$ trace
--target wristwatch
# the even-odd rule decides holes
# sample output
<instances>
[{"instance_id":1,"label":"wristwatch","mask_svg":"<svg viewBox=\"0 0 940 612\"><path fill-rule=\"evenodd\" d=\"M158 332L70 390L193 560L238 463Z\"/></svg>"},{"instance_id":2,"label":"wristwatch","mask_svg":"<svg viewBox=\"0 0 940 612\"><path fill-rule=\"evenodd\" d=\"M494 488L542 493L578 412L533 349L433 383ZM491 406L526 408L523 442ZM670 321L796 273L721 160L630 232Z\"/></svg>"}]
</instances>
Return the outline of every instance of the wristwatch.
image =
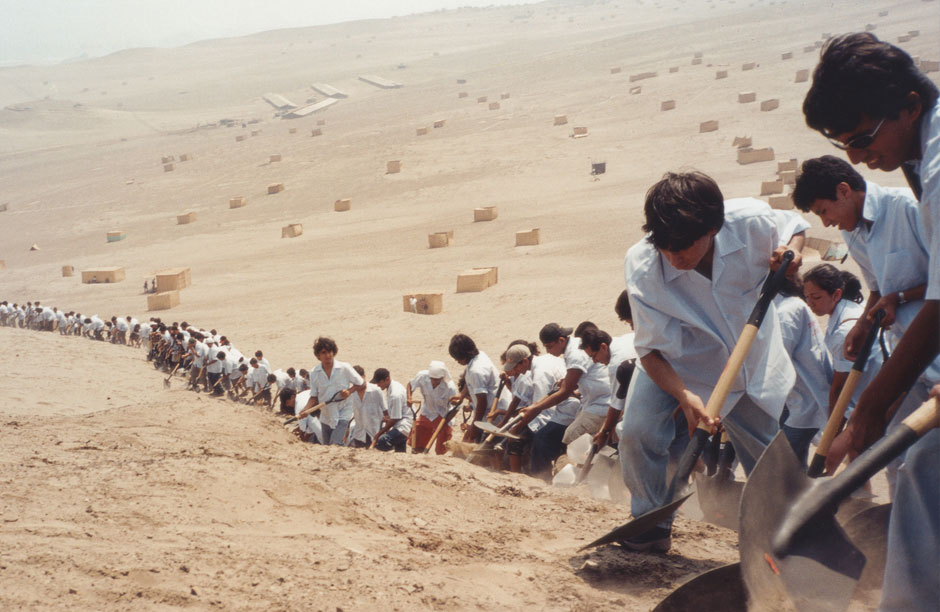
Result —
<instances>
[{"instance_id":1,"label":"wristwatch","mask_svg":"<svg viewBox=\"0 0 940 612\"><path fill-rule=\"evenodd\" d=\"M907 300L905 296L904 291L899 291L898 294L898 304L903 304L907 302Z\"/></svg>"}]
</instances>

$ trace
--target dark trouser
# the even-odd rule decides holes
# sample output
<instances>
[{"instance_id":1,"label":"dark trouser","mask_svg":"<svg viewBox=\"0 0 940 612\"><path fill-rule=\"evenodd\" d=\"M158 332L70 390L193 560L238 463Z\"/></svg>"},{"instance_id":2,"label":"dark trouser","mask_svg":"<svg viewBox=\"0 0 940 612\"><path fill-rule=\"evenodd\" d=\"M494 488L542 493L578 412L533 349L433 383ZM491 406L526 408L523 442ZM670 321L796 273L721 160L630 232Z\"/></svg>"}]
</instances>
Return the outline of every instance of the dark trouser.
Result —
<instances>
[{"instance_id":1,"label":"dark trouser","mask_svg":"<svg viewBox=\"0 0 940 612\"><path fill-rule=\"evenodd\" d=\"M789 410L785 406L780 418L780 426L794 453L803 467L807 467L807 463L809 447L813 438L818 430L818 428L797 428L789 426L785 423L789 416Z\"/></svg>"},{"instance_id":2,"label":"dark trouser","mask_svg":"<svg viewBox=\"0 0 940 612\"><path fill-rule=\"evenodd\" d=\"M537 477L550 477L554 461L565 451L566 447L561 441L568 426L553 422L548 422L533 435L532 442L530 464L530 475Z\"/></svg>"},{"instance_id":3,"label":"dark trouser","mask_svg":"<svg viewBox=\"0 0 940 612\"><path fill-rule=\"evenodd\" d=\"M407 437L400 431L396 429L391 429L380 437L377 442L376 448L381 451L385 451L406 452L407 448Z\"/></svg>"},{"instance_id":4,"label":"dark trouser","mask_svg":"<svg viewBox=\"0 0 940 612\"><path fill-rule=\"evenodd\" d=\"M223 393L222 386L220 382L221 373L207 372L207 377L209 385L213 395L222 395Z\"/></svg>"}]
</instances>

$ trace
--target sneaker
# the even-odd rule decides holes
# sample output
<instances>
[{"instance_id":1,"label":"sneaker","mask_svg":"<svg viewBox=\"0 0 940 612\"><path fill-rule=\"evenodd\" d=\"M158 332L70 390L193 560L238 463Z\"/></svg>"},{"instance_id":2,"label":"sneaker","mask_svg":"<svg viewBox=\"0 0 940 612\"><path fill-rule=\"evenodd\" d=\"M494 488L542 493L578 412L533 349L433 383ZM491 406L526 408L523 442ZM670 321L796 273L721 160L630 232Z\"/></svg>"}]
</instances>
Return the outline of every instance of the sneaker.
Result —
<instances>
[{"instance_id":1,"label":"sneaker","mask_svg":"<svg viewBox=\"0 0 940 612\"><path fill-rule=\"evenodd\" d=\"M671 528L655 527L647 531L636 536L622 540L619 542L622 547L628 550L636 552L645 552L649 551L665 553L669 551L671 547Z\"/></svg>"}]
</instances>

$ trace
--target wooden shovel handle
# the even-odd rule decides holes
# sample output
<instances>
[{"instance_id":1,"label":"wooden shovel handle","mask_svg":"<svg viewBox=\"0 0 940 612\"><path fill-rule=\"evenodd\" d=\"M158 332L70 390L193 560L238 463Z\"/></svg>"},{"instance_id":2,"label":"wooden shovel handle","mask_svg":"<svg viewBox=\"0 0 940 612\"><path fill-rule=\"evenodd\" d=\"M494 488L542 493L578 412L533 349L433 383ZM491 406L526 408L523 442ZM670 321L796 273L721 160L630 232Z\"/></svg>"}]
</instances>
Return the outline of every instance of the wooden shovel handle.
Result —
<instances>
[{"instance_id":1,"label":"wooden shovel handle","mask_svg":"<svg viewBox=\"0 0 940 612\"><path fill-rule=\"evenodd\" d=\"M875 313L875 322L870 329L842 388L828 420L813 458L813 467L811 475L819 470L821 458L827 457L833 440L842 428L844 415L864 370L873 345L879 331L881 322L885 315L884 310L880 309Z\"/></svg>"},{"instance_id":2,"label":"wooden shovel handle","mask_svg":"<svg viewBox=\"0 0 940 612\"><path fill-rule=\"evenodd\" d=\"M769 276L762 289L759 297L744 328L741 333L706 405L705 410L706 415L711 419L718 417L731 388L741 369L753 343L772 300L786 276L786 272L794 257L793 252L788 250L783 254L780 267ZM710 432L711 428L706 422L700 422L697 428Z\"/></svg>"},{"instance_id":3,"label":"wooden shovel handle","mask_svg":"<svg viewBox=\"0 0 940 612\"><path fill-rule=\"evenodd\" d=\"M925 402L913 413L903 420L902 424L914 431L920 437L934 427L940 427L940 398L934 397Z\"/></svg>"}]
</instances>

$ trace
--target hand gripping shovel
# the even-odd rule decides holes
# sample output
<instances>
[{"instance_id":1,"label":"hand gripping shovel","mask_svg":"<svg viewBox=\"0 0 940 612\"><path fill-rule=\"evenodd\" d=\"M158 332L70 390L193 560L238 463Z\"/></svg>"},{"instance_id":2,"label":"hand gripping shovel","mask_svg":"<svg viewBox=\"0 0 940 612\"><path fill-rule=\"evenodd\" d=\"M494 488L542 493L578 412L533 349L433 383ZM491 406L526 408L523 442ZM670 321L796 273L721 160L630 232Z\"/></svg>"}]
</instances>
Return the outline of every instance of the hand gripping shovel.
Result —
<instances>
[{"instance_id":1,"label":"hand gripping shovel","mask_svg":"<svg viewBox=\"0 0 940 612\"><path fill-rule=\"evenodd\" d=\"M844 414L865 369L866 364L886 311L879 309L874 316L874 321L859 352L831 413L817 448L809 466L808 475L813 478L821 476L824 470L827 456L833 440L842 428Z\"/></svg>"},{"instance_id":2,"label":"hand gripping shovel","mask_svg":"<svg viewBox=\"0 0 940 612\"><path fill-rule=\"evenodd\" d=\"M428 454L435 445L437 439L444 426L448 424L461 408L462 404L458 404L452 407L444 416L436 428L426 446L423 450L423 454Z\"/></svg>"},{"instance_id":3,"label":"hand gripping shovel","mask_svg":"<svg viewBox=\"0 0 940 612\"><path fill-rule=\"evenodd\" d=\"M329 400L317 404L307 409L303 410L296 415L284 421L282 425L287 425L293 423L321 410L329 404L342 400L341 394L344 390L340 390L333 395Z\"/></svg>"},{"instance_id":4,"label":"hand gripping shovel","mask_svg":"<svg viewBox=\"0 0 940 612\"><path fill-rule=\"evenodd\" d=\"M733 447L726 432L723 431L720 438L720 445L715 475L711 476L698 474L694 477L699 504L705 521L725 528L737 531L738 527L738 515L744 482L735 480L732 468L735 455Z\"/></svg>"},{"instance_id":5,"label":"hand gripping shovel","mask_svg":"<svg viewBox=\"0 0 940 612\"><path fill-rule=\"evenodd\" d=\"M794 256L792 251L786 251L779 269L769 276L751 313L705 407L706 414L711 418L717 417L757 335L761 323L786 274L787 269ZM677 489L687 481L710 436L710 432L706 423L700 423L680 460L666 495L667 504L652 510L615 529L580 549L590 548L639 535L668 519L692 493L688 493L676 499Z\"/></svg>"},{"instance_id":6,"label":"hand gripping shovel","mask_svg":"<svg viewBox=\"0 0 940 612\"><path fill-rule=\"evenodd\" d=\"M783 610L789 608L788 601L800 612L832 612L844 610L851 599L866 563L865 556L846 536L834 517L838 504L929 430L938 425L938 399L934 398L923 404L896 429L882 438L835 477L821 481L806 476L783 435L778 434L762 455L746 483L741 508L741 527L739 538L743 576L755 610Z\"/></svg>"},{"instance_id":7,"label":"hand gripping shovel","mask_svg":"<svg viewBox=\"0 0 940 612\"><path fill-rule=\"evenodd\" d=\"M169 388L171 386L170 381L173 376L179 368L182 362L180 360L170 373L169 375L163 382L165 388Z\"/></svg>"}]
</instances>

